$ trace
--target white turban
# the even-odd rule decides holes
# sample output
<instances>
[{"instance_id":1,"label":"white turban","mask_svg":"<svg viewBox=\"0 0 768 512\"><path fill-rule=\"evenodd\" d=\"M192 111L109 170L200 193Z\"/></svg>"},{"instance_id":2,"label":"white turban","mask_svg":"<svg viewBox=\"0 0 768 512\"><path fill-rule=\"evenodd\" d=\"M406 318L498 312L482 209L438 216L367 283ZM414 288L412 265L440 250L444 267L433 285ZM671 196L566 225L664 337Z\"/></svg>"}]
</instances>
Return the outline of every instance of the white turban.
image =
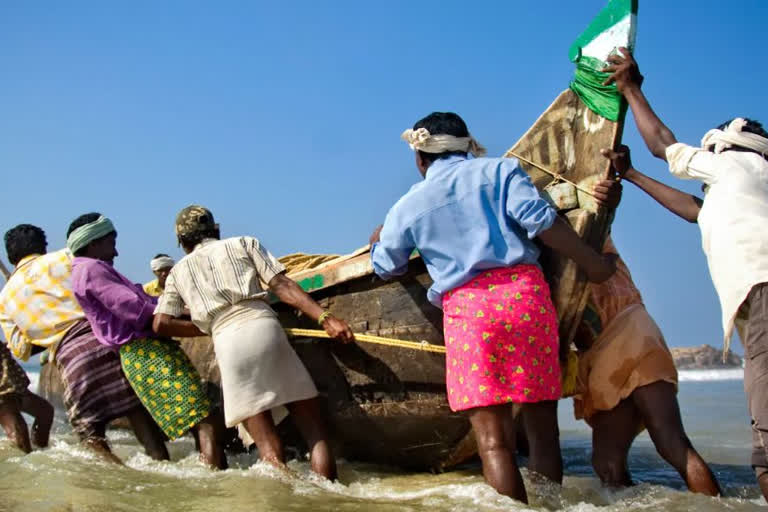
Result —
<instances>
[{"instance_id":1,"label":"white turban","mask_svg":"<svg viewBox=\"0 0 768 512\"><path fill-rule=\"evenodd\" d=\"M408 129L401 134L401 138L409 144L412 150L436 154L451 151L457 151L468 152L477 157L486 155L486 149L477 142L471 135L467 137L458 137L446 134L431 135L428 130L422 127L416 130Z\"/></svg>"},{"instance_id":2,"label":"white turban","mask_svg":"<svg viewBox=\"0 0 768 512\"><path fill-rule=\"evenodd\" d=\"M175 262L172 258L165 256L161 256L151 260L150 265L152 271L155 272L165 268L169 268L174 266Z\"/></svg>"},{"instance_id":3,"label":"white turban","mask_svg":"<svg viewBox=\"0 0 768 512\"><path fill-rule=\"evenodd\" d=\"M764 155L768 154L768 139L759 135L742 131L748 122L742 118L736 118L723 130L717 129L713 129L707 132L702 139L701 144L702 148L706 150L714 149L714 153L719 153L734 146L755 151Z\"/></svg>"}]
</instances>

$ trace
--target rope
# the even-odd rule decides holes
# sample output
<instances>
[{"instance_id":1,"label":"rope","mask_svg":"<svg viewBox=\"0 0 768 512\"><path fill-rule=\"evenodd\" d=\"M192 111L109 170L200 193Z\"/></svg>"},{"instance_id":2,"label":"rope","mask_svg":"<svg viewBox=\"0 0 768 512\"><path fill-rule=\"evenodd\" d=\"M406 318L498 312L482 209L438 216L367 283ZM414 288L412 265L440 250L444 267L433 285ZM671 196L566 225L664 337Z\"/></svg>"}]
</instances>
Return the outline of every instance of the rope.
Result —
<instances>
[{"instance_id":1,"label":"rope","mask_svg":"<svg viewBox=\"0 0 768 512\"><path fill-rule=\"evenodd\" d=\"M446 350L444 346L432 344L426 341L416 342L375 336L362 334L355 334L355 340L368 343L389 346L425 351L429 352L445 354ZM303 337L330 338L330 336L323 330L292 328L286 328L285 331L290 337Z\"/></svg>"},{"instance_id":2,"label":"rope","mask_svg":"<svg viewBox=\"0 0 768 512\"><path fill-rule=\"evenodd\" d=\"M445 354L446 350L444 346L432 344L426 341L416 342L402 340L361 334L355 334L355 341L364 342L374 344L397 347L436 353ZM571 351L568 356L567 363L563 365L561 378L562 382L562 397L568 397L576 393L576 378L578 374L578 357L576 353ZM285 331L290 337L300 337L331 338L324 330L293 328L286 328Z\"/></svg>"},{"instance_id":3,"label":"rope","mask_svg":"<svg viewBox=\"0 0 768 512\"><path fill-rule=\"evenodd\" d=\"M569 184L573 186L577 189L590 196L595 197L593 192L588 190L581 186L569 180L559 173L557 173L546 168L539 164L533 162L527 158L523 157L511 150L507 151L507 155L511 155L516 158L532 166L537 168L546 173L554 177L556 181L562 181Z\"/></svg>"}]
</instances>

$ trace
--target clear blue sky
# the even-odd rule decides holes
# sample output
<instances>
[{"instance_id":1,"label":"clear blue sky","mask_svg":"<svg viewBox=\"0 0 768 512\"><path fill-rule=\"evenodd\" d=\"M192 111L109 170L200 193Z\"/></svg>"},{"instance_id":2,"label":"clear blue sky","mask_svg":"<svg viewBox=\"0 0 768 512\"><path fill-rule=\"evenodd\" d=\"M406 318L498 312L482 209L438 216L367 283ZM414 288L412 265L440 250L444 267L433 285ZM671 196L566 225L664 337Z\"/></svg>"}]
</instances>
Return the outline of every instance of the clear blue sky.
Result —
<instances>
[{"instance_id":1,"label":"clear blue sky","mask_svg":"<svg viewBox=\"0 0 768 512\"><path fill-rule=\"evenodd\" d=\"M434 109L458 111L491 154L503 154L567 85L574 69L567 59L568 46L604 4L601 0L488 2L426 1L414 2L99 2L3 2L0 6L0 177L0 232L24 221L45 228L53 249L63 245L67 224L81 213L98 210L113 218L119 230L117 267L137 282L150 279L148 260L158 251L180 256L173 237L173 216L184 206L195 201L211 207L225 235L257 235L277 255L293 252L347 252L360 247L396 200L419 178L409 148L398 139L400 132ZM680 139L695 144L707 129L739 114L768 122L765 94L768 2L640 1L637 57L647 80L644 87L654 106ZM673 217L628 184L614 227L614 239L671 345L720 344L720 311L702 252L698 228ZM663 163L652 159L644 148L630 116L624 141L633 147L636 167L672 183ZM697 184L677 182L685 191L698 192Z\"/></svg>"}]
</instances>

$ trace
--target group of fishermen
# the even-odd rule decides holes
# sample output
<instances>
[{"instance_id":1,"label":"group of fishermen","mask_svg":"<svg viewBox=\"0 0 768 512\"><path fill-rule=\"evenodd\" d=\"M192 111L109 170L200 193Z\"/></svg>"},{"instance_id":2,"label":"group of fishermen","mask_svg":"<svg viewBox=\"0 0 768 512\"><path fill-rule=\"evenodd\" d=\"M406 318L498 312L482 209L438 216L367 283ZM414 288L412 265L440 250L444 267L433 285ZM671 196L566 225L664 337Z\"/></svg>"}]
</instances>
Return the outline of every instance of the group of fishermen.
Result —
<instances>
[{"instance_id":1,"label":"group of fishermen","mask_svg":"<svg viewBox=\"0 0 768 512\"><path fill-rule=\"evenodd\" d=\"M530 470L559 483L563 476L557 421L557 402L561 394L557 322L547 284L537 262L540 253L533 239L573 259L592 282L590 300L576 340L579 356L575 413L593 428L593 466L601 481L610 486L631 485L627 456L634 438L646 427L660 455L676 469L692 491L714 496L722 493L714 475L690 443L683 427L677 399L677 372L661 332L646 310L629 272L609 238L600 254L589 248L541 197L515 160L487 158L458 115L436 112L419 121L401 136L411 145L423 180L397 202L370 238L373 270L384 280L405 273L413 249L418 250L434 282L427 296L444 314L447 397L453 411L466 411L475 432L485 480L499 492L525 502L528 496L516 461L517 448L526 442ZM5 233L6 251L15 269L0 295L0 322L9 346L0 345L0 421L9 437L24 451L47 445L53 417L51 404L28 390L29 379L11 354L23 360L46 348L62 376L68 420L82 441L110 460L118 462L105 437L108 423L126 416L141 443L154 459L169 459L165 443L193 430L204 462L226 469L221 427L241 425L256 445L261 458L280 467L286 459L274 422L284 405L307 443L312 470L330 479L337 475L326 422L314 383L290 345L266 298L267 290L315 321L337 340L350 343L355 337L347 324L320 306L287 276L282 264L254 237L222 238L211 211L194 204L177 214L175 236L186 254L178 263L161 253L150 264L158 279L142 288L115 270L117 230L110 220L97 212L80 216L68 227L67 248L49 253L44 231L25 223ZM643 77L628 50L609 58L608 78L626 98L648 148L680 178L703 181L704 200L654 181L632 166L628 147L603 150L613 173L594 187L593 194L604 207L617 208L622 192L621 179L633 183L677 215L700 226L711 275L722 304L726 347L735 324L745 349L745 385L752 422L754 450L751 462L763 495L768 499L768 392L768 287L768 134L759 123L739 117L707 133L700 148L681 144L653 112L641 89ZM174 338L210 335L221 374L224 421L205 393L202 380ZM21 411L34 417L31 437ZM522 405L516 419L512 405Z\"/></svg>"}]
</instances>

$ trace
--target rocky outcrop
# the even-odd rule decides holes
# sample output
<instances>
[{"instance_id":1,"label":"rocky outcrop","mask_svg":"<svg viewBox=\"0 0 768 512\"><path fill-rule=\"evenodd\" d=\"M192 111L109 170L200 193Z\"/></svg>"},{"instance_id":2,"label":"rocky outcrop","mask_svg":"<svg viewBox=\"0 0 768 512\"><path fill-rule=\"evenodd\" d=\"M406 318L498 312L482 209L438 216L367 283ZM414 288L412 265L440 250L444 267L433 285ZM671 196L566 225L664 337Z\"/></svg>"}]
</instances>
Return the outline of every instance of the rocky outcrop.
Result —
<instances>
[{"instance_id":1,"label":"rocky outcrop","mask_svg":"<svg viewBox=\"0 0 768 512\"><path fill-rule=\"evenodd\" d=\"M683 370L707 369L738 368L742 367L742 358L733 352L729 352L726 357L725 362L723 359L722 350L705 344L698 347L692 347L672 348L671 351L677 368Z\"/></svg>"}]
</instances>

